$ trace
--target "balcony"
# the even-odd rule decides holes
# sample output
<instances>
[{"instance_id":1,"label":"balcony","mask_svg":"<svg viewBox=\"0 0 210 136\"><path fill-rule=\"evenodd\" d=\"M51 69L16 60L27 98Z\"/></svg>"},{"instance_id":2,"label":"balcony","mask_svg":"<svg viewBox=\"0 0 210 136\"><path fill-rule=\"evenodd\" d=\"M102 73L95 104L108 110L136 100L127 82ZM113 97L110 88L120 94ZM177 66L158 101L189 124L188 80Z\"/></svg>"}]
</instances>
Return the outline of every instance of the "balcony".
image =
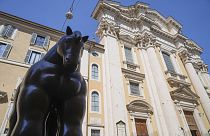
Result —
<instances>
[{"instance_id":1,"label":"balcony","mask_svg":"<svg viewBox=\"0 0 210 136\"><path fill-rule=\"evenodd\" d=\"M186 81L187 77L183 75L170 71L167 71L165 72L167 80L170 86L173 87L187 86L191 86L189 85L191 84Z\"/></svg>"},{"instance_id":2,"label":"balcony","mask_svg":"<svg viewBox=\"0 0 210 136\"><path fill-rule=\"evenodd\" d=\"M141 67L140 66L131 62L127 61L123 61L124 67L124 68L134 71L138 70L136 69Z\"/></svg>"}]
</instances>

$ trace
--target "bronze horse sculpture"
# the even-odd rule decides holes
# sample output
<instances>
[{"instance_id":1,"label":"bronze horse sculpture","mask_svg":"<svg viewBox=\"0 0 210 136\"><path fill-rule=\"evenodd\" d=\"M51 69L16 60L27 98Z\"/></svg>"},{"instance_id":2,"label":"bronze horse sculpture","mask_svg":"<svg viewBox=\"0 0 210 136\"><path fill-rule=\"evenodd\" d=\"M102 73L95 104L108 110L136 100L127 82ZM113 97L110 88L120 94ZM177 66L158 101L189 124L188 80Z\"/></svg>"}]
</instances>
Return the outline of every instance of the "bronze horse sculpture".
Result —
<instances>
[{"instance_id":1,"label":"bronze horse sculpture","mask_svg":"<svg viewBox=\"0 0 210 136\"><path fill-rule=\"evenodd\" d=\"M67 26L66 33L48 52L43 59L31 66L27 72L24 79L18 88L16 95L15 100L13 111L10 120L9 131L7 136L76 136L82 136L82 132L81 128L84 115L85 111L86 99L86 85L85 81L80 73L80 63L84 47L84 43L88 40L88 36L82 37L81 32L77 31L73 32L70 27Z\"/></svg>"}]
</instances>

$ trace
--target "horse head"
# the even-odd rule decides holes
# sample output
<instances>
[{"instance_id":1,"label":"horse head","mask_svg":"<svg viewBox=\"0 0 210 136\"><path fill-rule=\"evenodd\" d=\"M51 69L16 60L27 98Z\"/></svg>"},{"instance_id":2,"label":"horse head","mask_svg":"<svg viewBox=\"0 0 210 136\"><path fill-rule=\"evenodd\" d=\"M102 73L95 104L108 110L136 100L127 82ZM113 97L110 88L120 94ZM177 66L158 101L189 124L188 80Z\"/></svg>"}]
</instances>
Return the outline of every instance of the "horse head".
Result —
<instances>
[{"instance_id":1,"label":"horse head","mask_svg":"<svg viewBox=\"0 0 210 136\"><path fill-rule=\"evenodd\" d=\"M57 42L58 46L57 50L58 54L62 57L63 61L63 65L68 71L72 72L76 71L80 63L84 47L84 43L87 41L88 37L89 36L84 36L83 38L81 32L77 31L72 32L71 28L68 26L66 30L66 35L65 35Z\"/></svg>"}]
</instances>

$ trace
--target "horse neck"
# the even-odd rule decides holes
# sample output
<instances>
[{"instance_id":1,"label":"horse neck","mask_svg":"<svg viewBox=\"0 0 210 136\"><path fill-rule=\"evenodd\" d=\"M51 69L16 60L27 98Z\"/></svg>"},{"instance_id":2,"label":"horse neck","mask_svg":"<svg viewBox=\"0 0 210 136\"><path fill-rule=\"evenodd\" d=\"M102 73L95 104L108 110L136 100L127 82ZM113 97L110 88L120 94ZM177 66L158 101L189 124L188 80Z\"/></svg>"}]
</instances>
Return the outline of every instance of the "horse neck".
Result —
<instances>
[{"instance_id":1,"label":"horse neck","mask_svg":"<svg viewBox=\"0 0 210 136\"><path fill-rule=\"evenodd\" d=\"M63 65L63 59L57 52L57 47L60 45L57 44L53 46L47 53L44 57L43 60L47 61L54 64L61 66ZM80 72L81 64L82 63L78 64L78 67L76 71L77 72L81 73Z\"/></svg>"},{"instance_id":2,"label":"horse neck","mask_svg":"<svg viewBox=\"0 0 210 136\"><path fill-rule=\"evenodd\" d=\"M44 57L43 59L46 61L50 62L51 63L56 64L61 66L63 64L63 60L61 56L57 53L57 50L58 44L57 44L53 46L47 53Z\"/></svg>"}]
</instances>

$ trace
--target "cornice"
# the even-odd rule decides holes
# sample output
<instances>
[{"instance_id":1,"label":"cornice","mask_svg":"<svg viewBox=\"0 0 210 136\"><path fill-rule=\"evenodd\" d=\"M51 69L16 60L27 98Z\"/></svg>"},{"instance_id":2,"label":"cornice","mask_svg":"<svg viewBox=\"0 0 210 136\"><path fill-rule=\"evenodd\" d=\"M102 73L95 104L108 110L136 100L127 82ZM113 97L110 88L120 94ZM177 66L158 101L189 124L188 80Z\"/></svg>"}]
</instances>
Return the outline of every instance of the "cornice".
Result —
<instances>
[{"instance_id":1,"label":"cornice","mask_svg":"<svg viewBox=\"0 0 210 136\"><path fill-rule=\"evenodd\" d=\"M56 41L57 40L63 35L64 35L64 32L48 27L41 24L36 23L19 17L13 15L0 11L0 21L1 19L4 24L4 22L6 23L10 22L11 23L16 25L14 26L20 26L27 29L32 30L30 31L37 30L42 31L42 33L46 33L50 36Z\"/></svg>"},{"instance_id":2,"label":"cornice","mask_svg":"<svg viewBox=\"0 0 210 136\"><path fill-rule=\"evenodd\" d=\"M179 30L182 28L181 24L179 23L174 19L170 16L166 18L161 15L158 11L152 9L148 9L146 12L146 16L149 15L154 15L155 16L163 22L164 22L167 27L169 24L170 24L174 26Z\"/></svg>"},{"instance_id":3,"label":"cornice","mask_svg":"<svg viewBox=\"0 0 210 136\"><path fill-rule=\"evenodd\" d=\"M135 22L139 20L142 20L155 25L159 27L159 25L153 20L146 15L154 15L155 16L163 22L164 22L167 27L169 24L172 25L178 29L178 31L183 27L174 19L170 16L166 18L161 15L160 13L155 10L149 8L147 4L138 2L134 5L130 6L124 6L120 5L120 3L108 1L99 1L96 6L92 14L92 17L97 20L99 14L105 10L113 12L119 18L126 21L127 22ZM143 9L143 13L141 14L139 9ZM145 15L143 15L144 13Z\"/></svg>"},{"instance_id":4,"label":"cornice","mask_svg":"<svg viewBox=\"0 0 210 136\"><path fill-rule=\"evenodd\" d=\"M177 42L179 39L184 41L188 40L186 39L188 38L183 35L179 33L178 33L174 35L171 34L160 29L153 25L153 26L150 27L150 29L151 31L159 34L162 35L162 36L172 40L173 42Z\"/></svg>"},{"instance_id":5,"label":"cornice","mask_svg":"<svg viewBox=\"0 0 210 136\"><path fill-rule=\"evenodd\" d=\"M104 50L104 45L97 43L94 41L90 41L90 40L86 42L84 48L85 46L85 49L89 51L94 51L92 50L97 51L101 53L104 53L105 49Z\"/></svg>"},{"instance_id":6,"label":"cornice","mask_svg":"<svg viewBox=\"0 0 210 136\"><path fill-rule=\"evenodd\" d=\"M186 39L185 45L187 49L191 51L195 51L201 53L203 52L203 49L197 45L194 41L188 39L187 41Z\"/></svg>"},{"instance_id":7,"label":"cornice","mask_svg":"<svg viewBox=\"0 0 210 136\"><path fill-rule=\"evenodd\" d=\"M145 74L140 73L132 71L133 70L127 70L129 69L122 68L122 73L124 74L125 78L131 79L139 81L143 81L145 77Z\"/></svg>"},{"instance_id":8,"label":"cornice","mask_svg":"<svg viewBox=\"0 0 210 136\"><path fill-rule=\"evenodd\" d=\"M119 35L118 39L119 37L119 41L120 40L124 42L125 42L136 45L136 42L134 38L133 38L129 35Z\"/></svg>"}]
</instances>

